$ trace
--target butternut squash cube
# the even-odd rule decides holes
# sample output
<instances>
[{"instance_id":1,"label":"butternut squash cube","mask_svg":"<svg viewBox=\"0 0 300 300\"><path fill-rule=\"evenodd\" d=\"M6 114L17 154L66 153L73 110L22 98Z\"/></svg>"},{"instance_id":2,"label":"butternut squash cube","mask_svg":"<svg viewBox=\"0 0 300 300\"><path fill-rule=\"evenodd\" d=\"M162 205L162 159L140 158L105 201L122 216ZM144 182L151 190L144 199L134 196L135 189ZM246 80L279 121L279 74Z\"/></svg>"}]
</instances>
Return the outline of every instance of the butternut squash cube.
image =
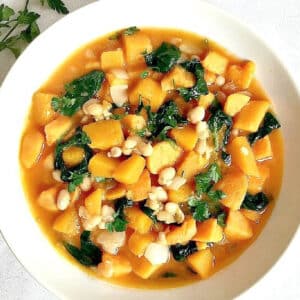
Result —
<instances>
[{"instance_id":1,"label":"butternut squash cube","mask_svg":"<svg viewBox=\"0 0 300 300\"><path fill-rule=\"evenodd\" d=\"M69 167L73 167L79 164L84 158L84 156L85 154L83 149L79 147L70 147L64 150L62 155L64 163Z\"/></svg>"},{"instance_id":2,"label":"butternut squash cube","mask_svg":"<svg viewBox=\"0 0 300 300\"><path fill-rule=\"evenodd\" d=\"M180 203L187 202L189 197L193 192L194 190L192 186L192 185L187 183L187 184L182 185L179 189L175 190L168 190L168 200L172 202Z\"/></svg>"},{"instance_id":3,"label":"butternut squash cube","mask_svg":"<svg viewBox=\"0 0 300 300\"><path fill-rule=\"evenodd\" d=\"M191 255L187 257L187 263L192 269L194 271L200 275L203 279L207 278L210 274L213 267L214 257L210 250L209 249L205 249L194 253Z\"/></svg>"},{"instance_id":4,"label":"butternut squash cube","mask_svg":"<svg viewBox=\"0 0 300 300\"><path fill-rule=\"evenodd\" d=\"M210 51L202 62L204 68L212 72L220 75L225 73L228 63L228 59L224 56L214 51Z\"/></svg>"},{"instance_id":5,"label":"butternut squash cube","mask_svg":"<svg viewBox=\"0 0 300 300\"><path fill-rule=\"evenodd\" d=\"M72 126L72 122L71 118L64 116L61 115L46 125L44 129L48 146L51 146L61 138L70 130Z\"/></svg>"},{"instance_id":6,"label":"butternut squash cube","mask_svg":"<svg viewBox=\"0 0 300 300\"><path fill-rule=\"evenodd\" d=\"M250 98L249 96L239 93L235 93L230 95L229 95L226 100L224 107L224 112L230 116L234 116L249 102Z\"/></svg>"},{"instance_id":7,"label":"butternut squash cube","mask_svg":"<svg viewBox=\"0 0 300 300\"><path fill-rule=\"evenodd\" d=\"M187 154L179 165L177 172L177 175L186 178L188 182L189 181L193 179L195 175L199 173L203 168L205 168L209 161L202 156L194 151L192 151Z\"/></svg>"},{"instance_id":8,"label":"butternut squash cube","mask_svg":"<svg viewBox=\"0 0 300 300\"><path fill-rule=\"evenodd\" d=\"M142 32L136 32L135 34L131 35L125 35L123 36L123 40L125 51L125 55L127 64L131 66L144 65L145 65L144 57L143 57L142 53L147 52L151 52L152 50L152 44L150 39L147 35Z\"/></svg>"},{"instance_id":9,"label":"butternut squash cube","mask_svg":"<svg viewBox=\"0 0 300 300\"><path fill-rule=\"evenodd\" d=\"M85 206L87 210L90 215L95 215L99 216L101 213L101 205L105 195L105 190L100 188L98 188L90 194L85 198Z\"/></svg>"},{"instance_id":10,"label":"butternut squash cube","mask_svg":"<svg viewBox=\"0 0 300 300\"><path fill-rule=\"evenodd\" d=\"M259 212L251 210L245 209L241 209L240 211L247 219L256 223L258 223L261 217L261 214Z\"/></svg>"},{"instance_id":11,"label":"butternut squash cube","mask_svg":"<svg viewBox=\"0 0 300 300\"><path fill-rule=\"evenodd\" d=\"M224 231L226 236L229 241L236 241L250 239L253 235L253 231L251 225L248 220L240 211L236 211L230 210L228 215L227 218L225 229Z\"/></svg>"},{"instance_id":12,"label":"butternut squash cube","mask_svg":"<svg viewBox=\"0 0 300 300\"><path fill-rule=\"evenodd\" d=\"M193 103L191 102L187 102L179 95L174 98L174 102L175 102L181 115L186 115L193 107Z\"/></svg>"},{"instance_id":13,"label":"butternut squash cube","mask_svg":"<svg viewBox=\"0 0 300 300\"><path fill-rule=\"evenodd\" d=\"M106 192L106 200L113 200L121 198L125 196L126 194L126 189L123 185L119 185L111 189Z\"/></svg>"},{"instance_id":14,"label":"butternut squash cube","mask_svg":"<svg viewBox=\"0 0 300 300\"><path fill-rule=\"evenodd\" d=\"M248 177L248 192L253 195L258 193L262 191L265 183L267 179L268 179L270 174L270 170L266 165L262 164L257 164L259 171L259 177L255 177L251 176Z\"/></svg>"},{"instance_id":15,"label":"butternut squash cube","mask_svg":"<svg viewBox=\"0 0 300 300\"><path fill-rule=\"evenodd\" d=\"M246 175L251 176L258 177L260 176L256 161L252 150L246 137L244 136L239 136L235 138L228 144L227 149L227 151L231 154L232 158L232 163L241 169Z\"/></svg>"},{"instance_id":16,"label":"butternut squash cube","mask_svg":"<svg viewBox=\"0 0 300 300\"><path fill-rule=\"evenodd\" d=\"M127 196L128 198L134 201L141 201L148 198L148 193L150 192L151 188L151 181L150 174L148 170L144 169L144 170L139 179L136 183L132 184L126 185L127 191L128 189Z\"/></svg>"},{"instance_id":17,"label":"butternut squash cube","mask_svg":"<svg viewBox=\"0 0 300 300\"><path fill-rule=\"evenodd\" d=\"M132 262L133 270L134 273L138 276L144 279L147 279L153 275L161 266L162 265L153 265L143 256L140 258L139 258Z\"/></svg>"},{"instance_id":18,"label":"butternut squash cube","mask_svg":"<svg viewBox=\"0 0 300 300\"><path fill-rule=\"evenodd\" d=\"M130 261L125 256L121 254L115 255L110 254L105 252L102 257L102 261L98 266L98 270L100 274L100 276L103 272L105 275L105 270L106 266L104 265L108 265L112 268L112 272L111 277L115 278L129 274L132 270L132 267Z\"/></svg>"},{"instance_id":19,"label":"butternut squash cube","mask_svg":"<svg viewBox=\"0 0 300 300\"><path fill-rule=\"evenodd\" d=\"M144 169L146 163L144 158L143 157L136 154L134 154L129 158L121 162L118 167L113 173L113 178L118 181L125 184L132 184L136 183L139 179Z\"/></svg>"},{"instance_id":20,"label":"butternut squash cube","mask_svg":"<svg viewBox=\"0 0 300 300\"><path fill-rule=\"evenodd\" d=\"M153 221L143 212L137 207L126 208L125 214L127 218L128 224L128 226L136 231L141 234L145 234L149 232L153 224Z\"/></svg>"},{"instance_id":21,"label":"butternut squash cube","mask_svg":"<svg viewBox=\"0 0 300 300\"><path fill-rule=\"evenodd\" d=\"M223 177L214 187L215 190L220 190L224 192L225 196L220 202L225 206L234 210L239 210L242 203L246 194L248 186L248 179L246 175L242 172L237 169L226 173Z\"/></svg>"},{"instance_id":22,"label":"butternut squash cube","mask_svg":"<svg viewBox=\"0 0 300 300\"><path fill-rule=\"evenodd\" d=\"M269 136L265 136L265 137L255 142L252 148L253 150L254 155L257 161L258 160L263 160L272 158L273 155L272 148Z\"/></svg>"},{"instance_id":23,"label":"butternut squash cube","mask_svg":"<svg viewBox=\"0 0 300 300\"><path fill-rule=\"evenodd\" d=\"M120 160L116 158L111 158L107 156L107 154L99 152L92 157L89 162L88 168L90 173L95 177L100 177L111 178L113 177L113 173L117 168L120 163Z\"/></svg>"},{"instance_id":24,"label":"butternut squash cube","mask_svg":"<svg viewBox=\"0 0 300 300\"><path fill-rule=\"evenodd\" d=\"M122 49L116 49L118 50L106 51L102 52L101 57L101 68L105 71L112 69L122 68L123 67L125 63Z\"/></svg>"},{"instance_id":25,"label":"butternut squash cube","mask_svg":"<svg viewBox=\"0 0 300 300\"><path fill-rule=\"evenodd\" d=\"M32 116L34 120L37 124L41 126L45 126L48 123L53 120L56 114L51 105L52 98L57 97L57 95L49 93L46 93L38 92L33 95L32 104Z\"/></svg>"},{"instance_id":26,"label":"butternut squash cube","mask_svg":"<svg viewBox=\"0 0 300 300\"><path fill-rule=\"evenodd\" d=\"M56 218L53 224L53 228L54 230L67 235L73 236L79 234L80 230L79 218L77 213L74 207L70 207L72 208L69 208L61 214Z\"/></svg>"},{"instance_id":27,"label":"butternut squash cube","mask_svg":"<svg viewBox=\"0 0 300 300\"><path fill-rule=\"evenodd\" d=\"M217 219L215 219L211 218L211 219L206 220L203 222L198 224L197 227L197 232L195 236L193 238L194 241L199 241L207 243L210 242L217 243L215 242L220 242L223 238L223 230L221 226L217 224Z\"/></svg>"},{"instance_id":28,"label":"butternut squash cube","mask_svg":"<svg viewBox=\"0 0 300 300\"><path fill-rule=\"evenodd\" d=\"M176 89L181 87L188 88L193 87L195 84L195 78L193 74L187 71L187 70L180 66L175 66L172 70L165 75L161 81L161 86L163 91L167 91Z\"/></svg>"},{"instance_id":29,"label":"butternut squash cube","mask_svg":"<svg viewBox=\"0 0 300 300\"><path fill-rule=\"evenodd\" d=\"M182 150L178 146L167 141L163 141L158 143L153 146L153 152L151 156L147 158L147 167L151 174L158 174L161 169L172 166L176 163L180 156Z\"/></svg>"},{"instance_id":30,"label":"butternut squash cube","mask_svg":"<svg viewBox=\"0 0 300 300\"><path fill-rule=\"evenodd\" d=\"M136 131L140 130L146 127L146 122L143 116L139 115L131 114L127 114L122 120L122 125L124 130L127 135L134 134L136 133Z\"/></svg>"},{"instance_id":31,"label":"butternut squash cube","mask_svg":"<svg viewBox=\"0 0 300 300\"><path fill-rule=\"evenodd\" d=\"M191 151L195 146L197 142L198 138L197 132L196 131L194 127L190 126L186 126L182 128L175 128L170 131L170 134L173 139L175 139L176 143L182 148L186 151Z\"/></svg>"},{"instance_id":32,"label":"butternut squash cube","mask_svg":"<svg viewBox=\"0 0 300 300\"><path fill-rule=\"evenodd\" d=\"M58 191L58 187L56 186L55 186L43 191L42 191L38 197L37 201L39 205L48 211L55 212L59 211L58 210L56 203L57 202L56 199Z\"/></svg>"},{"instance_id":33,"label":"butternut squash cube","mask_svg":"<svg viewBox=\"0 0 300 300\"><path fill-rule=\"evenodd\" d=\"M197 232L196 221L192 218L186 218L186 220L179 226L174 227L173 229L166 234L166 238L168 245L173 245L178 243L180 244L184 244L191 240L195 235Z\"/></svg>"},{"instance_id":34,"label":"butternut squash cube","mask_svg":"<svg viewBox=\"0 0 300 300\"><path fill-rule=\"evenodd\" d=\"M131 105L137 106L140 100L140 98L145 105L150 105L152 111L156 112L163 103L165 98L166 94L161 88L161 85L156 81L151 78L146 78L144 79L140 79L137 83L129 93L129 101Z\"/></svg>"},{"instance_id":35,"label":"butternut squash cube","mask_svg":"<svg viewBox=\"0 0 300 300\"><path fill-rule=\"evenodd\" d=\"M256 132L258 129L268 109L269 109L270 103L266 101L250 101L247 105L243 107L241 111L235 116L234 124L233 127L242 130L250 132Z\"/></svg>"},{"instance_id":36,"label":"butternut squash cube","mask_svg":"<svg viewBox=\"0 0 300 300\"><path fill-rule=\"evenodd\" d=\"M215 98L215 95L212 93L210 91L208 95L201 95L199 101L198 100L198 105L204 107L206 109L210 106Z\"/></svg>"},{"instance_id":37,"label":"butternut squash cube","mask_svg":"<svg viewBox=\"0 0 300 300\"><path fill-rule=\"evenodd\" d=\"M44 146L44 137L42 133L35 129L30 129L32 130L27 131L23 137L21 145L20 158L22 163L25 168L32 168L38 161Z\"/></svg>"},{"instance_id":38,"label":"butternut squash cube","mask_svg":"<svg viewBox=\"0 0 300 300\"><path fill-rule=\"evenodd\" d=\"M147 247L150 243L155 241L156 237L154 233L152 232L147 233L145 234L141 234L137 232L134 232L130 237L128 241L128 247L131 252L135 255L139 257L143 256L145 251Z\"/></svg>"},{"instance_id":39,"label":"butternut squash cube","mask_svg":"<svg viewBox=\"0 0 300 300\"><path fill-rule=\"evenodd\" d=\"M254 62L250 61L248 61L241 66L239 65L232 65L228 68L226 76L227 81L232 81L237 87L241 89L245 89L249 88L250 85L254 76L255 71L256 67Z\"/></svg>"},{"instance_id":40,"label":"butternut squash cube","mask_svg":"<svg viewBox=\"0 0 300 300\"><path fill-rule=\"evenodd\" d=\"M94 149L107 150L113 147L113 146L117 146L121 145L124 140L123 132L120 120L115 120L109 119L111 120L103 120L96 122L83 126L83 130L89 137L91 141L90 147Z\"/></svg>"}]
</instances>

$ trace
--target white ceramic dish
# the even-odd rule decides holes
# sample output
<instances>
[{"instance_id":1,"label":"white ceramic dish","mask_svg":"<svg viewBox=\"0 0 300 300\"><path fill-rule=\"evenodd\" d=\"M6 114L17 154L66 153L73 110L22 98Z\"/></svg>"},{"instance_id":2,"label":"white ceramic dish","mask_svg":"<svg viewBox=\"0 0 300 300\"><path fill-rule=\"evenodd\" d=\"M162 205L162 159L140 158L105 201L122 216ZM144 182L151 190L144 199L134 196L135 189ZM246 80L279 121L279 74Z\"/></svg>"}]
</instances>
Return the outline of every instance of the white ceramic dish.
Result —
<instances>
[{"instance_id":1,"label":"white ceramic dish","mask_svg":"<svg viewBox=\"0 0 300 300\"><path fill-rule=\"evenodd\" d=\"M180 0L164 1L152 0L149 7L145 1L135 0L120 1L112 0L101 0L77 11L59 21L39 37L30 45L12 68L3 84L0 95L2 114L0 121L2 132L2 146L0 150L1 167L0 180L2 187L1 193L0 228L7 242L19 260L36 279L60 298L69 299L148 299L199 299L231 299L247 289L259 279L273 266L290 242L297 229L299 220L298 172L300 165L300 157L298 153L300 118L300 108L299 93L281 62L259 38L236 20L204 2L193 0L184 0L184 6ZM234 263L209 279L196 284L175 289L153 291L136 290L113 286L88 276L58 254L42 233L32 217L25 199L19 177L18 152L20 137L32 94L49 76L61 62L80 46L102 35L117 29L133 25L142 26L170 27L183 29L195 32L212 39L239 56L254 60L258 66L257 76L271 97L282 124L285 141L285 168L282 191L270 220L256 242Z\"/></svg>"}]
</instances>

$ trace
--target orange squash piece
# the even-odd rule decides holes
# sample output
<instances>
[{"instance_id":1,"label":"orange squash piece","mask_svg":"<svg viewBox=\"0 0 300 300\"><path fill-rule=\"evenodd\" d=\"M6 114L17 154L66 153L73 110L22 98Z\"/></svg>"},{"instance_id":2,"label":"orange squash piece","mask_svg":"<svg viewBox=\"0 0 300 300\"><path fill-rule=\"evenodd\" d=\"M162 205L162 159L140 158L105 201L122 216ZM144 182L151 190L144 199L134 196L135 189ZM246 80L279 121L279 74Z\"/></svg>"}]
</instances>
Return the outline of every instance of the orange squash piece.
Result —
<instances>
[{"instance_id":1,"label":"orange squash piece","mask_svg":"<svg viewBox=\"0 0 300 300\"><path fill-rule=\"evenodd\" d=\"M145 234L149 232L153 224L153 221L143 212L137 207L131 207L126 209L125 214L127 218L128 224L128 226L136 231L141 234Z\"/></svg>"},{"instance_id":2,"label":"orange squash piece","mask_svg":"<svg viewBox=\"0 0 300 300\"><path fill-rule=\"evenodd\" d=\"M196 131L194 127L190 126L186 126L182 128L175 128L170 131L170 133L171 137L175 140L178 145L186 151L192 151L195 146L197 142L198 138L198 136Z\"/></svg>"},{"instance_id":3,"label":"orange squash piece","mask_svg":"<svg viewBox=\"0 0 300 300\"><path fill-rule=\"evenodd\" d=\"M122 125L124 130L127 135L134 134L136 133L136 131L140 130L146 127L146 122L143 116L139 115L131 114L127 114L122 120Z\"/></svg>"},{"instance_id":4,"label":"orange squash piece","mask_svg":"<svg viewBox=\"0 0 300 300\"><path fill-rule=\"evenodd\" d=\"M98 188L90 194L85 198L85 206L87 210L90 215L100 215L101 213L101 206L103 199L104 201L105 194L105 190L100 188Z\"/></svg>"},{"instance_id":5,"label":"orange squash piece","mask_svg":"<svg viewBox=\"0 0 300 300\"><path fill-rule=\"evenodd\" d=\"M101 57L101 68L105 71L107 71L109 69L114 69L121 68L124 66L125 62L122 49L116 49L118 50L106 51L102 52Z\"/></svg>"},{"instance_id":6,"label":"orange squash piece","mask_svg":"<svg viewBox=\"0 0 300 300\"><path fill-rule=\"evenodd\" d=\"M187 263L192 269L194 271L200 275L203 279L207 278L210 274L212 270L213 266L214 257L210 250L209 249L205 249L197 252L187 257Z\"/></svg>"},{"instance_id":7,"label":"orange squash piece","mask_svg":"<svg viewBox=\"0 0 300 300\"><path fill-rule=\"evenodd\" d=\"M211 72L218 74L224 74L226 70L228 63L228 58L227 58L224 56L215 51L210 51L202 62L204 68Z\"/></svg>"},{"instance_id":8,"label":"orange squash piece","mask_svg":"<svg viewBox=\"0 0 300 300\"><path fill-rule=\"evenodd\" d=\"M212 93L210 91L208 95L201 95L199 101L198 100L198 105L204 107L206 109L210 106L215 98L215 95Z\"/></svg>"},{"instance_id":9,"label":"orange squash piece","mask_svg":"<svg viewBox=\"0 0 300 300\"><path fill-rule=\"evenodd\" d=\"M256 160L260 160L271 159L273 155L272 148L269 136L265 136L265 137L255 142L252 148L255 156Z\"/></svg>"},{"instance_id":10,"label":"orange squash piece","mask_svg":"<svg viewBox=\"0 0 300 300\"><path fill-rule=\"evenodd\" d=\"M250 98L249 96L239 93L235 93L230 95L229 95L226 100L224 107L224 112L230 116L234 116L249 102Z\"/></svg>"},{"instance_id":11,"label":"orange squash piece","mask_svg":"<svg viewBox=\"0 0 300 300\"><path fill-rule=\"evenodd\" d=\"M131 273L132 269L132 267L130 261L125 256L121 254L115 255L110 254L105 252L102 257L102 261L98 266L98 270L101 275L102 269L103 266L105 269L105 264L107 264L112 267L112 272L111 277L115 278L118 277Z\"/></svg>"},{"instance_id":12,"label":"orange squash piece","mask_svg":"<svg viewBox=\"0 0 300 300\"><path fill-rule=\"evenodd\" d=\"M108 200L113 200L121 198L125 196L126 194L126 190L125 186L120 184L113 188L109 190L107 190L105 199Z\"/></svg>"},{"instance_id":13,"label":"orange squash piece","mask_svg":"<svg viewBox=\"0 0 300 300\"><path fill-rule=\"evenodd\" d=\"M215 219L211 218L211 219L206 220L203 222L198 224L197 227L197 232L193 239L195 241L206 242L204 243L213 242L213 243L220 242L223 238L223 230L221 226L217 224L217 219Z\"/></svg>"},{"instance_id":14,"label":"orange squash piece","mask_svg":"<svg viewBox=\"0 0 300 300\"><path fill-rule=\"evenodd\" d=\"M187 183L183 185L178 189L176 190L168 190L168 200L172 202L180 203L187 202L190 195L194 192L194 188L193 187L190 183Z\"/></svg>"},{"instance_id":15,"label":"orange squash piece","mask_svg":"<svg viewBox=\"0 0 300 300\"><path fill-rule=\"evenodd\" d=\"M240 211L247 219L256 223L258 223L261 217L261 214L258 212L251 210L245 209L241 209Z\"/></svg>"},{"instance_id":16,"label":"orange squash piece","mask_svg":"<svg viewBox=\"0 0 300 300\"><path fill-rule=\"evenodd\" d=\"M83 160L84 156L84 151L82 148L73 146L75 147L70 147L64 150L62 154L62 157L65 164L69 167L73 167L77 165Z\"/></svg>"},{"instance_id":17,"label":"orange squash piece","mask_svg":"<svg viewBox=\"0 0 300 300\"><path fill-rule=\"evenodd\" d=\"M162 265L152 265L143 255L142 257L131 260L133 271L135 274L143 279L147 279L151 277L161 266Z\"/></svg>"},{"instance_id":18,"label":"orange squash piece","mask_svg":"<svg viewBox=\"0 0 300 300\"><path fill-rule=\"evenodd\" d=\"M257 164L259 171L259 177L255 177L251 176L248 177L248 192L253 195L258 193L262 191L265 181L267 180L270 174L270 168L263 164Z\"/></svg>"},{"instance_id":19,"label":"orange squash piece","mask_svg":"<svg viewBox=\"0 0 300 300\"><path fill-rule=\"evenodd\" d=\"M54 186L50 188L41 192L39 196L38 195L37 203L42 207L48 211L57 212L58 210L56 203L56 199L58 191L58 186Z\"/></svg>"},{"instance_id":20,"label":"orange squash piece","mask_svg":"<svg viewBox=\"0 0 300 300\"><path fill-rule=\"evenodd\" d=\"M128 189L127 197L132 200L135 201L141 201L147 198L149 193L151 189L151 179L149 171L145 169L136 183L132 184L126 186L127 191Z\"/></svg>"},{"instance_id":21,"label":"orange squash piece","mask_svg":"<svg viewBox=\"0 0 300 300\"><path fill-rule=\"evenodd\" d=\"M156 237L156 235L152 232L147 233L145 234L141 234L137 232L134 232L130 237L128 240L128 247L131 252L135 255L139 257L143 256L145 251L147 247L150 243L155 241Z\"/></svg>"},{"instance_id":22,"label":"orange squash piece","mask_svg":"<svg viewBox=\"0 0 300 300\"><path fill-rule=\"evenodd\" d=\"M74 207L70 207L56 218L53 224L53 229L58 232L68 235L73 236L79 234L80 230L79 219L77 212Z\"/></svg>"}]
</instances>

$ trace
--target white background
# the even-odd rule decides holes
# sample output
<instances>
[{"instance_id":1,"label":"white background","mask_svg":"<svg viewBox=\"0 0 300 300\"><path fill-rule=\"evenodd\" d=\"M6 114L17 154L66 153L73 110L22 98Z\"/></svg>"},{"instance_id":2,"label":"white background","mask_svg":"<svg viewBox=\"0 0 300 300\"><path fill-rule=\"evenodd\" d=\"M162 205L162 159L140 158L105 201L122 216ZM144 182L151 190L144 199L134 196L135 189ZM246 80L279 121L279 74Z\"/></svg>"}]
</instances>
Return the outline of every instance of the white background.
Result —
<instances>
[{"instance_id":1,"label":"white background","mask_svg":"<svg viewBox=\"0 0 300 300\"><path fill-rule=\"evenodd\" d=\"M208 0L206 1L220 7L240 19L267 41L277 54L282 58L293 77L299 82L298 87L300 84L300 0L295 0ZM248 299L262 299L266 300L271 299L287 299L289 300L300 299L300 235L298 231L297 237L293 242L282 258L278 262L275 269L267 274L264 278L248 291L238 298L245 300ZM39 300L46 299L56 299L53 295L38 284L24 269L14 256L0 235L0 299L14 300L17 299ZM39 0L32 0L30 7L42 15L38 22L42 31L45 29L61 17L61 16L45 8L40 9ZM10 67L14 62L14 58L8 52L0 52L0 85ZM93 0L64 0L71 11L89 3L94 2ZM4 3L17 9L22 7L25 0L1 0L0 4ZM26 232L21 232L22 225L18 224L20 227L20 234L26 235ZM9 199L2 199L2 201L9 201Z\"/></svg>"}]
</instances>

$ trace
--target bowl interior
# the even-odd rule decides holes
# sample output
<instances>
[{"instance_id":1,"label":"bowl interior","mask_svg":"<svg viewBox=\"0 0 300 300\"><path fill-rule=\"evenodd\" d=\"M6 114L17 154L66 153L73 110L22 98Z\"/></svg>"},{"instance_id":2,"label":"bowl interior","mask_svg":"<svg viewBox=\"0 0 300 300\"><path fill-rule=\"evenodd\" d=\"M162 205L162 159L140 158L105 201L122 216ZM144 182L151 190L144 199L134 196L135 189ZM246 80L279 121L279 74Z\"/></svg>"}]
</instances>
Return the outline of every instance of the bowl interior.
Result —
<instances>
[{"instance_id":1,"label":"bowl interior","mask_svg":"<svg viewBox=\"0 0 300 300\"><path fill-rule=\"evenodd\" d=\"M158 299L182 299L186 297L206 299L231 299L248 288L259 279L274 265L289 243L297 228L300 212L297 191L297 172L300 166L300 160L296 146L300 141L300 134L297 130L300 126L300 119L298 115L300 111L299 93L280 61L264 43L240 23L217 9L203 2L195 0L186 0L183 5L180 0L166 1L152 0L151 5L146 7L145 2L137 0L120 1L104 0L94 3L71 14L54 25L32 43L14 65L3 84L0 96L4 113L0 120L0 124L4 137L0 155L2 168L1 177L3 203L0 212L0 227L9 245L20 261L35 278L61 298L83 299L82 298L96 299L100 297L130 299L150 299L154 296ZM272 99L282 124L285 143L285 169L282 190L270 220L257 240L244 254L231 265L207 280L193 285L170 290L152 291L134 290L113 286L90 277L68 262L56 252L42 233L31 215L23 193L19 177L18 154L19 142L25 118L33 93L49 76L61 62L80 46L98 37L114 30L134 25L177 28L195 32L214 40L238 56L254 60L258 66L257 77Z\"/></svg>"}]
</instances>

